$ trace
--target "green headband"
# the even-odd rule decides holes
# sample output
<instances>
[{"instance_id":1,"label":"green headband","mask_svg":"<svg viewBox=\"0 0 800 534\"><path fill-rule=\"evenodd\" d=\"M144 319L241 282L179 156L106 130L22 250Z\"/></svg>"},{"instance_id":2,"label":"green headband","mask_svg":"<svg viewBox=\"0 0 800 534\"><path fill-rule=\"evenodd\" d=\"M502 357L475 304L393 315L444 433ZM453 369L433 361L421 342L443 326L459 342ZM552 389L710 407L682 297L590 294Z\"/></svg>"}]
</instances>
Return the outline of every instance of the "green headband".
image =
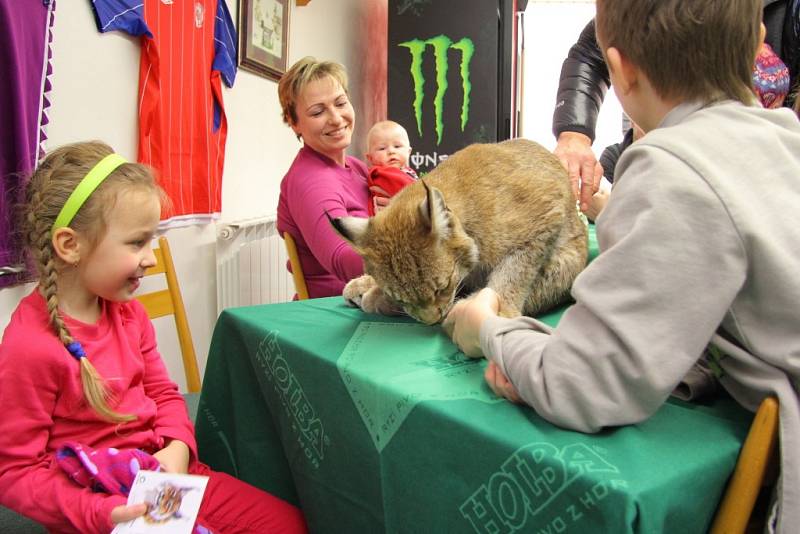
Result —
<instances>
[{"instance_id":1,"label":"green headband","mask_svg":"<svg viewBox=\"0 0 800 534\"><path fill-rule=\"evenodd\" d=\"M57 216L52 228L52 232L60 228L68 226L76 214L88 198L101 183L117 168L127 162L124 158L118 154L112 153L100 160L86 175L71 194Z\"/></svg>"}]
</instances>

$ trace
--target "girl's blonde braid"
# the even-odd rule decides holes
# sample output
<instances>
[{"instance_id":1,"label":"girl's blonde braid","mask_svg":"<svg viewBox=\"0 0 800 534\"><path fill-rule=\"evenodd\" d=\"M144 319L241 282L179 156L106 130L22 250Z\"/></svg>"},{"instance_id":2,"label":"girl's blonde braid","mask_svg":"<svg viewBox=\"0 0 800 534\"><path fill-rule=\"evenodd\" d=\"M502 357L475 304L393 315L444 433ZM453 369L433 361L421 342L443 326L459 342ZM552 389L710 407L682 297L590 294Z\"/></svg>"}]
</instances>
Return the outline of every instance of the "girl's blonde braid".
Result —
<instances>
[{"instance_id":1,"label":"girl's blonde braid","mask_svg":"<svg viewBox=\"0 0 800 534\"><path fill-rule=\"evenodd\" d=\"M30 197L30 207L27 216L30 233L27 240L32 245L34 256L39 266L40 278L40 286L47 306L50 322L58 338L79 361L81 369L81 378L84 395L90 407L102 417L113 422L125 422L136 420L134 415L122 414L111 409L108 404L110 395L104 380L71 335L58 310L57 279L58 274L51 241L51 232L52 222L45 218L36 216L42 201L42 193L34 190ZM76 354L73 349L76 344L81 354ZM40 171L47 172L47 168Z\"/></svg>"}]
</instances>

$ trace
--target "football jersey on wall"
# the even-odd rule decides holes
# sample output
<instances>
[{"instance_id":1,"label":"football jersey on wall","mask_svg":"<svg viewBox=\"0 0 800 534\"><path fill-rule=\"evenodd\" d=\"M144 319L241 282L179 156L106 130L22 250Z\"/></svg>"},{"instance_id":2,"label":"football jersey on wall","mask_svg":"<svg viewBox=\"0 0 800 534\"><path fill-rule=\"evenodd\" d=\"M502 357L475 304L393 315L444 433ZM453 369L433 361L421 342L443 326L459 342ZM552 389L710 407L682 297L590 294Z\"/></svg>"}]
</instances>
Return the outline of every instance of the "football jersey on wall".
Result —
<instances>
[{"instance_id":1,"label":"football jersey on wall","mask_svg":"<svg viewBox=\"0 0 800 534\"><path fill-rule=\"evenodd\" d=\"M221 81L231 88L236 75L236 31L224 0L93 0L99 31L104 32L118 30L142 38L138 96L139 118L138 160L155 168L161 185L170 197L172 205L163 215L162 225L175 226L196 222L207 222L221 211L221 180L223 171L227 125L223 104Z\"/></svg>"}]
</instances>

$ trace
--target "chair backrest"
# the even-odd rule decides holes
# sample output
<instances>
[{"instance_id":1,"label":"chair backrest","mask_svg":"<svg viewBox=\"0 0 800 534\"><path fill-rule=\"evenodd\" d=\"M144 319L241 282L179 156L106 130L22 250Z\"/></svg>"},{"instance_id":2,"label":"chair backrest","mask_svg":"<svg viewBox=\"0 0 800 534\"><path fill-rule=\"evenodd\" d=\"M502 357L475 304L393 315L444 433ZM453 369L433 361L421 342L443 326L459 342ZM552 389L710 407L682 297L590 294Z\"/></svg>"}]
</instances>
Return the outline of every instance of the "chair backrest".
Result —
<instances>
[{"instance_id":1,"label":"chair backrest","mask_svg":"<svg viewBox=\"0 0 800 534\"><path fill-rule=\"evenodd\" d=\"M304 300L310 298L304 277L295 242L290 233L284 231L283 236L290 262L296 292L299 300Z\"/></svg>"},{"instance_id":2,"label":"chair backrest","mask_svg":"<svg viewBox=\"0 0 800 534\"><path fill-rule=\"evenodd\" d=\"M718 509L710 533L715 534L745 532L751 517L755 503L764 483L767 472L774 466L778 433L779 407L778 401L773 397L767 397L762 402L754 418L740 453L734 472L729 481L724 495Z\"/></svg>"},{"instance_id":3,"label":"chair backrest","mask_svg":"<svg viewBox=\"0 0 800 534\"><path fill-rule=\"evenodd\" d=\"M188 392L195 393L200 391L201 383L196 356L184 306L167 238L162 236L158 240L159 247L153 250L157 263L145 272L145 276L165 274L167 289L139 295L137 299L142 303L150 318L153 319L173 314L175 322L181 351Z\"/></svg>"}]
</instances>

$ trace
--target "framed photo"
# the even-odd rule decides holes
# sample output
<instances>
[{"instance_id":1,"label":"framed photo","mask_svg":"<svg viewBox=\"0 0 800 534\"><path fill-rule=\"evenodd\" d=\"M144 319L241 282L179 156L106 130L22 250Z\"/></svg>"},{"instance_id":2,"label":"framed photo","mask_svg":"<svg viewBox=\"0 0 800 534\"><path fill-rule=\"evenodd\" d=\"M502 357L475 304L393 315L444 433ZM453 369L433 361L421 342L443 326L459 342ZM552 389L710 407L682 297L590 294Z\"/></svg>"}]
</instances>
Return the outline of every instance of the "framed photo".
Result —
<instances>
[{"instance_id":1,"label":"framed photo","mask_svg":"<svg viewBox=\"0 0 800 534\"><path fill-rule=\"evenodd\" d=\"M284 74L287 68L288 53L289 5L290 0L239 0L239 65L244 69L276 81Z\"/></svg>"}]
</instances>

